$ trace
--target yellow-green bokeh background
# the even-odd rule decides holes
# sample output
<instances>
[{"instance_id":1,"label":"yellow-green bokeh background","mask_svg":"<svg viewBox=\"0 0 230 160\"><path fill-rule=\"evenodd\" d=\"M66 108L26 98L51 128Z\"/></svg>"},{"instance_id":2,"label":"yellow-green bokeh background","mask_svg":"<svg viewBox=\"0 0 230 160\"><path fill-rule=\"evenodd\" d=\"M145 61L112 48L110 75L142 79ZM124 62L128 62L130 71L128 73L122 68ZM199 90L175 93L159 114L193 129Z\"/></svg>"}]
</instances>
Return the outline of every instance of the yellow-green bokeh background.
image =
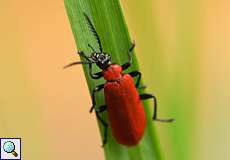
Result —
<instances>
[{"instance_id":1,"label":"yellow-green bokeh background","mask_svg":"<svg viewBox=\"0 0 230 160\"><path fill-rule=\"evenodd\" d=\"M230 2L226 0L205 0L197 1L167 0L163 1L157 0L121 0L132 39L136 41L137 45L136 49L144 76L144 81L149 87L148 91L155 93L159 100L159 113L160 117L169 116L174 117L178 120L172 125L155 123L161 144L161 148L165 158L169 160L225 160L230 159L230 147L229 108L230 104L229 97L230 87L229 83L230 77L230 11ZM23 159L27 160L70 159L103 159L103 151L100 146L101 142L94 115L88 113L91 102L83 73L81 67L74 67L67 70L61 70L64 65L80 58L75 55L76 48L62 0L54 1L2 0L0 7L0 49L1 55L0 62L1 66L0 70L1 76L0 91L0 137L21 137L23 145Z\"/></svg>"}]
</instances>

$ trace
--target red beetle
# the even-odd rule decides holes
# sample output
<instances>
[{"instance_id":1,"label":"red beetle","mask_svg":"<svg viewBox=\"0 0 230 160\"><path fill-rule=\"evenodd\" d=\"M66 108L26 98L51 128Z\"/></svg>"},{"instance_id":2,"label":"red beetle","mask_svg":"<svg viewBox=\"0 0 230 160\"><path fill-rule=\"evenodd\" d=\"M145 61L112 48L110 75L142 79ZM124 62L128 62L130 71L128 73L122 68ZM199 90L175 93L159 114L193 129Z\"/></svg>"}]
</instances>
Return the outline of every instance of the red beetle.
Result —
<instances>
[{"instance_id":1,"label":"red beetle","mask_svg":"<svg viewBox=\"0 0 230 160\"><path fill-rule=\"evenodd\" d=\"M103 89L104 91L106 105L103 105L95 109L96 115L98 119L104 127L104 132L103 147L107 141L107 132L108 124L100 117L99 113L107 109L108 112L109 124L111 127L112 133L118 143L128 146L133 146L137 144L143 136L146 124L146 119L143 105L141 100L152 98L154 101L154 109L153 120L161 121L166 122L172 122L174 119L157 119L157 104L156 97L150 94L143 93L139 95L139 94L136 88L144 88L140 84L141 74L139 71L135 71L128 73L122 72L127 69L131 65L132 61L131 53L135 45L133 44L128 51L129 61L121 66L117 64L112 64L110 55L103 52L101 42L93 24L90 20L88 16L84 14L87 22L90 29L93 33L96 38L99 45L100 52L96 52L90 44L89 47L94 51L89 57L83 52L78 52L79 55L83 57L86 61L76 62L72 63L66 66L67 67L78 64L88 64L89 68L90 76L94 79L98 79L102 77L106 80L106 83L97 86L93 89L92 96L92 102L93 104L90 110L91 113L96 105L95 97L95 93ZM92 71L92 64L95 63L103 71L93 74ZM132 77L137 77L137 81L135 84Z\"/></svg>"}]
</instances>

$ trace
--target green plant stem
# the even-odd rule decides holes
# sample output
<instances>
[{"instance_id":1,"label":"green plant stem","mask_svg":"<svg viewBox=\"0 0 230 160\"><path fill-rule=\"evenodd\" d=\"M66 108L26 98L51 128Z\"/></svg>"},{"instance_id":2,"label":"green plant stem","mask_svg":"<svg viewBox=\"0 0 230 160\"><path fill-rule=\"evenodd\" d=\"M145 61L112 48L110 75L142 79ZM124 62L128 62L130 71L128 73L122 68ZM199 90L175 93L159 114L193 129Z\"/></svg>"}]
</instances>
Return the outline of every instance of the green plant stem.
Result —
<instances>
[{"instance_id":1,"label":"green plant stem","mask_svg":"<svg viewBox=\"0 0 230 160\"><path fill-rule=\"evenodd\" d=\"M84 11L90 18L92 20L102 42L102 47L105 52L109 53L112 57L112 62L120 64L124 64L128 60L128 56L127 52L131 45L131 41L124 18L122 12L120 5L119 0L65 0L65 4L67 12L72 29L74 37L76 41L78 50L86 52L89 56L92 51L88 46L88 44L93 46L99 52L98 45L96 40L88 28L85 20L83 15ZM153 125L152 116L152 106L145 102L145 109L147 120L147 124L144 136L139 144L134 147L128 147L118 144L113 137L109 127L108 136L108 141L104 148L105 156L107 160L160 160L161 156L158 143ZM94 80L89 77L88 65L83 66L85 74L90 93L92 93L93 88L98 85L104 83L104 80ZM104 97L103 93L98 93L96 97L97 106L104 104ZM128 71L139 70L138 64L135 55L133 55L133 64ZM106 113L102 113L102 118L108 122L107 115ZM100 129L101 134L103 137L103 126L98 122ZM94 73L99 71L98 67L94 66L93 69ZM99 149L101 149L99 143L98 145Z\"/></svg>"}]
</instances>

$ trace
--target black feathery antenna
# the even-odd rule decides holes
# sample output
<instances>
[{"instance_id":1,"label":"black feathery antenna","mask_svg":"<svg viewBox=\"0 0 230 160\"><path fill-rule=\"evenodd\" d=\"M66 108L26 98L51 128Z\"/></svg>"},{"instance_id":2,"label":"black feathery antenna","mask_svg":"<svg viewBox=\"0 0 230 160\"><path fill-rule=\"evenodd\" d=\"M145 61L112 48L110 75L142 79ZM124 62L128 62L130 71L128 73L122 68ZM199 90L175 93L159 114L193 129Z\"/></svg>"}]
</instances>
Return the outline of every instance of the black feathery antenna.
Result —
<instances>
[{"instance_id":1,"label":"black feathery antenna","mask_svg":"<svg viewBox=\"0 0 230 160\"><path fill-rule=\"evenodd\" d=\"M93 34L95 37L97 41L99 46L100 52L103 52L101 43L98 33L97 33L95 28L93 24L90 19L86 13L84 13L85 18L87 22L88 26L90 30Z\"/></svg>"}]
</instances>

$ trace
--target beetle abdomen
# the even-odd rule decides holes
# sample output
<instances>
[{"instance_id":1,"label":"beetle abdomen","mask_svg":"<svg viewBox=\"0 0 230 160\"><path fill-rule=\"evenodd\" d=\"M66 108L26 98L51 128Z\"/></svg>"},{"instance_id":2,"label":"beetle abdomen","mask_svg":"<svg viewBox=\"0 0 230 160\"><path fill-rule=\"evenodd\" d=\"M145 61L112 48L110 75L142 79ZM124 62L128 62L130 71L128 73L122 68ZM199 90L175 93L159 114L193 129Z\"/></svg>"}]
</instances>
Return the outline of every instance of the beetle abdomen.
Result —
<instances>
[{"instance_id":1,"label":"beetle abdomen","mask_svg":"<svg viewBox=\"0 0 230 160\"><path fill-rule=\"evenodd\" d=\"M146 123L145 115L143 105L140 99L132 78L130 75L126 74L122 76L122 78L117 82L107 82L104 87L106 105L107 105L109 120L113 135L117 141L121 144L123 144L128 146L132 146L137 144L143 136Z\"/></svg>"}]
</instances>

